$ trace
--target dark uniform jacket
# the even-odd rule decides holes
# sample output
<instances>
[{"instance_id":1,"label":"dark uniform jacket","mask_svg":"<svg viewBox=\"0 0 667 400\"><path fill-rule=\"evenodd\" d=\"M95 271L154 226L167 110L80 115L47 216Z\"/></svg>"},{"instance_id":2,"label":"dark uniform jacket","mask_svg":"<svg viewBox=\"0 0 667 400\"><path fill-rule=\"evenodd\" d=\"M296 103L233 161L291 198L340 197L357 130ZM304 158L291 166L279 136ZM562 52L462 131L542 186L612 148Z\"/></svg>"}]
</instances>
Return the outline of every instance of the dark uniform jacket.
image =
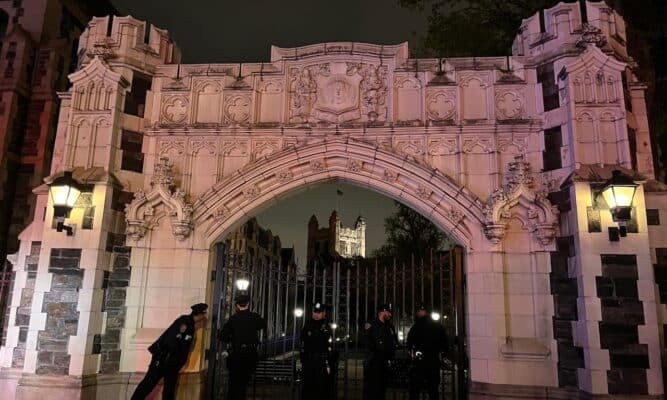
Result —
<instances>
[{"instance_id":1,"label":"dark uniform jacket","mask_svg":"<svg viewBox=\"0 0 667 400\"><path fill-rule=\"evenodd\" d=\"M318 320L310 319L304 326L301 331L300 338L303 344L303 357L307 358L309 357L316 356L329 357L332 348L332 344L330 341L332 337L327 320L325 319Z\"/></svg>"},{"instance_id":2,"label":"dark uniform jacket","mask_svg":"<svg viewBox=\"0 0 667 400\"><path fill-rule=\"evenodd\" d=\"M448 346L446 333L444 326L434 321L427 317L418 318L408 333L407 342L408 347L412 350L421 352L423 356L431 358L436 357L441 353L447 351Z\"/></svg>"},{"instance_id":3,"label":"dark uniform jacket","mask_svg":"<svg viewBox=\"0 0 667 400\"><path fill-rule=\"evenodd\" d=\"M365 335L368 351L368 359L374 361L383 361L392 360L396 349L398 345L398 339L394 328L389 321L383 323L383 322L376 318L372 322L365 324Z\"/></svg>"},{"instance_id":4,"label":"dark uniform jacket","mask_svg":"<svg viewBox=\"0 0 667 400\"><path fill-rule=\"evenodd\" d=\"M259 344L258 331L266 329L267 325L266 321L258 314L247 310L235 312L223 326L220 337L223 342L231 345L232 349L238 349L249 345L252 346Z\"/></svg>"},{"instance_id":5,"label":"dark uniform jacket","mask_svg":"<svg viewBox=\"0 0 667 400\"><path fill-rule=\"evenodd\" d=\"M194 340L195 324L194 318L190 315L182 315L174 321L171 325L148 349L153 356L153 361L159 366L172 370L180 370L186 362Z\"/></svg>"}]
</instances>

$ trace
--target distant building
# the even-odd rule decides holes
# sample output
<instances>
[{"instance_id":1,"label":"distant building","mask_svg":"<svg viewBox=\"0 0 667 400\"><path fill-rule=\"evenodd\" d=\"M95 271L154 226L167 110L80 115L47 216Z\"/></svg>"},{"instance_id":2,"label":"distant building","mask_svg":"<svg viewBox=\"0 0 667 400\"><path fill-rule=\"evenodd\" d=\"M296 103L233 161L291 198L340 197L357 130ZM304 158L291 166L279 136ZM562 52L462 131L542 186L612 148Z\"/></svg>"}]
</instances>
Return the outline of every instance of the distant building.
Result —
<instances>
[{"instance_id":1,"label":"distant building","mask_svg":"<svg viewBox=\"0 0 667 400\"><path fill-rule=\"evenodd\" d=\"M365 245L366 223L365 219L359 215L353 228L347 228L343 227L340 218L334 209L329 219L329 226L320 228L317 218L313 215L309 220L308 229L307 264L309 272L314 264L327 265L332 259L341 258L346 258L365 257Z\"/></svg>"},{"instance_id":2,"label":"distant building","mask_svg":"<svg viewBox=\"0 0 667 400\"><path fill-rule=\"evenodd\" d=\"M226 238L227 246L230 253L237 257L237 262L242 262L244 266L275 265L281 265L281 244L279 236L274 236L271 231L261 227L255 218L252 218Z\"/></svg>"}]
</instances>

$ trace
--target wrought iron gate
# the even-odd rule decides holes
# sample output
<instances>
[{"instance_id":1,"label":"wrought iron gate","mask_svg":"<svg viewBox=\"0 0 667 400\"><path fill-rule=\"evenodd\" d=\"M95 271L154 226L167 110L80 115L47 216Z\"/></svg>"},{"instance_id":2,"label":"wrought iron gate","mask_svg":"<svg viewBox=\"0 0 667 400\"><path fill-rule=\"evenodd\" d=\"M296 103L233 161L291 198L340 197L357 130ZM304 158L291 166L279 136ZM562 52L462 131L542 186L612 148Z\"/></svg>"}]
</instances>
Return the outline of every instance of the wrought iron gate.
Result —
<instances>
[{"instance_id":1,"label":"wrought iron gate","mask_svg":"<svg viewBox=\"0 0 667 400\"><path fill-rule=\"evenodd\" d=\"M240 277L250 281L251 308L267 320L268 330L262 334L258 367L252 379L248 399L299 399L300 385L299 341L298 334L309 315L311 305L318 301L332 305L331 311L327 316L331 322L336 351L339 355L334 390L338 399L361 399L363 380L363 367L364 349L362 328L364 323L374 317L377 306L383 303L392 303L395 310L393 321L403 346L413 320L416 303L422 302L439 313L450 337L450 350L441 370L441 399L465 399L467 391L468 369L464 320L464 279L462 261L462 250L459 246L446 251L413 258L404 264L393 260L360 259L352 260L335 260L325 266L321 265L309 268L310 273L297 271L295 266L281 266L229 252L221 242L217 247L213 312L207 395L207 399L225 399L227 383L227 375L223 349L217 338L218 331L233 312L233 299L237 290L234 284ZM407 399L409 361L407 351L402 347L397 352L396 361L391 365L393 374L388 392L387 399Z\"/></svg>"}]
</instances>

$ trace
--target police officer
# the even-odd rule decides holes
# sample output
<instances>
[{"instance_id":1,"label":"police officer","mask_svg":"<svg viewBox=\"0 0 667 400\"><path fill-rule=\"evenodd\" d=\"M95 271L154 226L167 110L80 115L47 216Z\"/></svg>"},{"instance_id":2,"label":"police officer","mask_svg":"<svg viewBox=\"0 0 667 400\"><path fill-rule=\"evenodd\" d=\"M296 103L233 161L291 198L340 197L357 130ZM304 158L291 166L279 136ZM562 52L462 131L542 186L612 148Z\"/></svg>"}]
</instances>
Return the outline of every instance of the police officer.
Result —
<instances>
[{"instance_id":1,"label":"police officer","mask_svg":"<svg viewBox=\"0 0 667 400\"><path fill-rule=\"evenodd\" d=\"M135 390L131 400L145 399L161 379L164 378L164 383L162 399L174 399L178 373L186 362L193 342L196 325L200 325L206 319L207 304L199 303L192 306L190 315L182 315L173 322L170 327L147 349L152 355L152 359L146 374Z\"/></svg>"},{"instance_id":2,"label":"police officer","mask_svg":"<svg viewBox=\"0 0 667 400\"><path fill-rule=\"evenodd\" d=\"M223 325L220 336L222 341L227 344L229 353L227 364L229 372L229 385L228 400L244 400L249 381L258 361L258 355L257 348L259 343L258 332L266 329L267 325L265 320L256 313L249 311L249 303L250 299L248 295L242 294L236 297L235 304L237 312Z\"/></svg>"},{"instance_id":3,"label":"police officer","mask_svg":"<svg viewBox=\"0 0 667 400\"><path fill-rule=\"evenodd\" d=\"M426 308L423 304L419 304L417 308L416 320L408 333L407 344L411 352L412 366L410 373L410 400L415 400L419 399L419 393L425 386L427 390L430 400L434 400L438 399L438 391L440 380L440 360L441 354L445 353L447 349L447 338L444 326L428 317L428 313Z\"/></svg>"},{"instance_id":4,"label":"police officer","mask_svg":"<svg viewBox=\"0 0 667 400\"><path fill-rule=\"evenodd\" d=\"M394 356L395 350L398 345L398 339L394 328L390 321L392 316L392 309L391 304L385 304L378 307L376 317L373 321L369 322L364 325L364 332L368 350L366 358L364 361L364 400L385 400L385 391L389 376L389 368Z\"/></svg>"},{"instance_id":5,"label":"police officer","mask_svg":"<svg viewBox=\"0 0 667 400\"><path fill-rule=\"evenodd\" d=\"M312 310L312 318L307 321L301 331L300 338L302 345L301 358L303 375L302 396L302 400L322 398L330 398L330 394L331 378L334 372L333 367L332 356L333 342L331 329L326 318L326 306L321 303L314 303Z\"/></svg>"}]
</instances>

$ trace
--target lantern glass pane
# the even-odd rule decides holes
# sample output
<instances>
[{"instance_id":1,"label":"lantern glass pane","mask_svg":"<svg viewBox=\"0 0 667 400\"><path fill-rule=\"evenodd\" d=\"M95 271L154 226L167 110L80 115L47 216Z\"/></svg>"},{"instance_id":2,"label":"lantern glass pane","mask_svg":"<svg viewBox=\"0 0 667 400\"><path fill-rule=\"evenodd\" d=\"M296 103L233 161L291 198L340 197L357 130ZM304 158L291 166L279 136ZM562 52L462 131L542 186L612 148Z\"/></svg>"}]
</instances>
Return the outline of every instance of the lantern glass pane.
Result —
<instances>
[{"instance_id":1,"label":"lantern glass pane","mask_svg":"<svg viewBox=\"0 0 667 400\"><path fill-rule=\"evenodd\" d=\"M602 191L602 195L607 205L610 209L616 207L616 200L614 194L614 187L612 186L608 186Z\"/></svg>"},{"instance_id":2,"label":"lantern glass pane","mask_svg":"<svg viewBox=\"0 0 667 400\"><path fill-rule=\"evenodd\" d=\"M63 206L67 205L70 191L70 187L66 185L60 186L52 186L50 189L51 194L54 207L55 206Z\"/></svg>"},{"instance_id":3,"label":"lantern glass pane","mask_svg":"<svg viewBox=\"0 0 667 400\"><path fill-rule=\"evenodd\" d=\"M80 194L79 190L73 187L69 187L69 192L67 198L67 203L66 205L71 208L73 208Z\"/></svg>"},{"instance_id":4,"label":"lantern glass pane","mask_svg":"<svg viewBox=\"0 0 667 400\"><path fill-rule=\"evenodd\" d=\"M632 186L614 186L613 188L616 205L616 207L631 207L636 187Z\"/></svg>"}]
</instances>

